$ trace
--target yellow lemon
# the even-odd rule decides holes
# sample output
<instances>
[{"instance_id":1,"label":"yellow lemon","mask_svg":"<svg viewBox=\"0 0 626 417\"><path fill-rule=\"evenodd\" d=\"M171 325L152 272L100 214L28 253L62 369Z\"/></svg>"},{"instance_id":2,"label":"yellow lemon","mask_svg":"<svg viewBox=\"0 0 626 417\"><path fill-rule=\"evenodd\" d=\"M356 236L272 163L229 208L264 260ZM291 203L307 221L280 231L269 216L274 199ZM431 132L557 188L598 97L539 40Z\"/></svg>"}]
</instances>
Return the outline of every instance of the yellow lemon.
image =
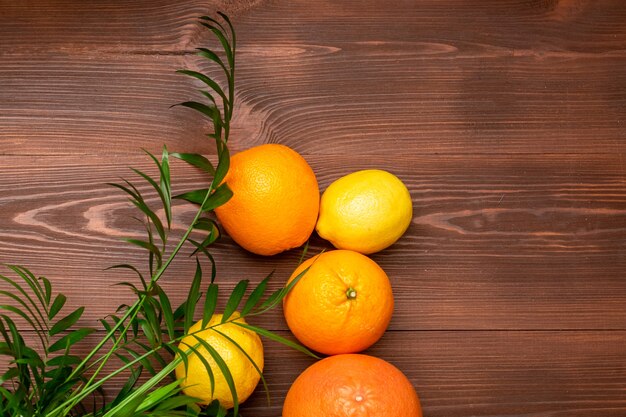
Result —
<instances>
[{"instance_id":1,"label":"yellow lemon","mask_svg":"<svg viewBox=\"0 0 626 417\"><path fill-rule=\"evenodd\" d=\"M202 400L201 404L207 404L216 398L224 408L232 408L234 404L232 395L223 374L212 357L203 346L198 344L197 336L216 350L226 363L232 375L235 385L239 403L243 402L252 394L260 379L260 375L245 354L227 338L234 340L250 357L262 372L264 363L263 345L258 335L254 332L239 326L229 321L234 320L241 323L246 323L244 319L239 317L239 313L234 313L226 323L218 325L222 318L222 314L215 314L203 330L201 321L196 322L189 330L188 335L182 339L179 348L185 352L191 345L207 361L214 375L215 383L213 396L211 396L211 381L205 366L195 352L189 353L188 358L188 367L187 372L183 361L175 368L176 378L182 380L181 385L185 394Z\"/></svg>"},{"instance_id":2,"label":"yellow lemon","mask_svg":"<svg viewBox=\"0 0 626 417\"><path fill-rule=\"evenodd\" d=\"M375 253L388 247L398 240L408 228L412 218L412 201L408 190L401 180L392 174L382 170L362 170L347 175L335 181L326 189L321 198L319 217L316 227L318 234L323 238L330 241L336 248L353 250L365 254Z\"/></svg>"}]
</instances>

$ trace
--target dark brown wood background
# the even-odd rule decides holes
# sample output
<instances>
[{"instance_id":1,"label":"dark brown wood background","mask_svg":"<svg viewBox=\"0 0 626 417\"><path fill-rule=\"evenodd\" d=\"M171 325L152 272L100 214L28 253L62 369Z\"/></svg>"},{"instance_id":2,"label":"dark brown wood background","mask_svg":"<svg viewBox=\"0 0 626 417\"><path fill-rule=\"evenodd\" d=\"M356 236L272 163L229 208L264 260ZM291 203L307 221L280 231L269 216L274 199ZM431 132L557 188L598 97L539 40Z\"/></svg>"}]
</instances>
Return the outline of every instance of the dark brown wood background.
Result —
<instances>
[{"instance_id":1,"label":"dark brown wood background","mask_svg":"<svg viewBox=\"0 0 626 417\"><path fill-rule=\"evenodd\" d=\"M84 0L0 0L0 262L25 264L69 295L72 304L89 306L82 324L90 325L130 297L126 289L110 285L128 277L102 269L123 260L141 264L144 255L119 240L138 231L124 196L105 184L130 174L128 166L152 169L141 148L156 152L166 143L170 150L212 153L204 134L209 125L192 111L168 106L196 96L197 83L173 72L180 68L210 69L192 55L194 47L206 46L208 38L195 19L219 8L232 14L240 39L236 119L231 147L234 152L265 142L284 143L302 153L316 171L322 190L337 177L358 169L375 167L392 171L407 183L414 201L414 219L408 233L392 247L372 257L391 275L397 306L389 331L369 352L389 360L405 372L421 395L425 416L626 416L626 2L619 0L402 0L294 0L240 1L224 5L201 0ZM221 285L228 290L238 278L256 281L275 268L274 289L281 285L296 265L298 250L267 259L243 252L227 238L214 249ZM312 361L271 342L266 342L266 373L273 399L270 407L259 392L245 405L244 416L277 417L290 382ZM184 298L194 265L179 261L163 282L177 303ZM178 163L175 167L175 188L196 187L201 179ZM280 310L254 322L288 335ZM312 251L328 247L319 237L312 238ZM181 224L188 213L181 205L175 213Z\"/></svg>"}]
</instances>

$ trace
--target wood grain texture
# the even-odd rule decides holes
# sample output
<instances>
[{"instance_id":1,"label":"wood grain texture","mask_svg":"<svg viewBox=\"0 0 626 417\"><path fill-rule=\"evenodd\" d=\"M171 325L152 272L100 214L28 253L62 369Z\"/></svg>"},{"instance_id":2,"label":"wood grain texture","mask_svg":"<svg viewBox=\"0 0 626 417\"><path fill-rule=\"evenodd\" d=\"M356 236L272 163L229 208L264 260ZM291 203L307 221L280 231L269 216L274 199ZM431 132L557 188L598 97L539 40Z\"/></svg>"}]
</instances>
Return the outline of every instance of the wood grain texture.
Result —
<instances>
[{"instance_id":1,"label":"wood grain texture","mask_svg":"<svg viewBox=\"0 0 626 417\"><path fill-rule=\"evenodd\" d=\"M259 0L240 0L236 2L216 0L188 0L176 2L164 0L115 0L104 2L89 0L78 2L70 0L27 0L18 2L1 0L0 29L2 36L0 43L0 55L21 55L44 54L51 52L72 55L133 54L183 54L203 31L196 25L198 16L214 13L216 9L223 10L234 17L256 4Z\"/></svg>"},{"instance_id":2,"label":"wood grain texture","mask_svg":"<svg viewBox=\"0 0 626 417\"><path fill-rule=\"evenodd\" d=\"M307 1L271 3L242 18L240 23L255 42L263 41L263 55L256 58L245 78L259 79L252 87L243 82L239 93L268 121L258 140L285 142L312 153L356 153L377 154L381 152L438 153L500 153L587 152L591 140L595 152L623 152L626 136L624 122L626 72L615 69L626 64L624 19L626 8L619 2L497 1L475 2L453 1L399 2L393 6L377 1L325 2L312 13ZM275 53L267 53L266 45L275 45ZM293 19L300 19L303 25L293 25Z\"/></svg>"},{"instance_id":3,"label":"wood grain texture","mask_svg":"<svg viewBox=\"0 0 626 417\"><path fill-rule=\"evenodd\" d=\"M626 267L626 185L620 156L578 155L495 157L491 156L457 157L334 157L311 155L308 159L316 173L322 189L340 175L370 166L391 170L407 183L415 206L414 220L407 234L392 247L372 257L390 274L398 302L391 329L585 329L589 328L624 329L626 297L623 272ZM154 172L147 157L132 157L115 163L98 157L4 157L0 159L4 170L0 175L0 206L6 223L0 232L0 255L7 263L29 259L29 266L39 273L61 279L66 291L74 291L78 281L89 297L97 297L86 317L93 320L111 312L112 301L129 294L122 288L100 292L101 285L130 277L103 269L127 259L144 266L145 255L122 241L124 237L141 236L142 231L124 194L105 184L121 177L134 178L127 165ZM298 250L270 259L249 255L227 239L215 247L219 275L232 286L235 280L250 276L255 281L276 269L275 288L285 281L298 262ZM165 283L178 302L187 295L186 283L194 273L192 263L175 264ZM176 163L174 188L181 192L201 185L202 176ZM180 204L175 211L175 230L182 230L194 208ZM285 328L278 314L270 314L264 325ZM330 246L315 236L311 248L314 253ZM85 303L84 295L77 292L75 303Z\"/></svg>"},{"instance_id":4,"label":"wood grain texture","mask_svg":"<svg viewBox=\"0 0 626 417\"><path fill-rule=\"evenodd\" d=\"M234 18L239 34L237 107L231 146L233 152L264 142L285 143L302 153L314 168L322 190L337 178L354 170L375 167L395 172L408 186L414 203L414 221L400 242L372 257L390 274L397 306L389 331L370 352L396 363L410 378L421 396L426 416L616 417L626 415L626 279L626 4L619 0L486 0L421 0L390 3L378 0L148 1L0 0L0 262L25 264L52 279L73 306L89 305L82 324L90 325L130 298L127 290L111 284L131 277L103 269L122 260L142 265L143 254L120 241L141 231L124 196L104 183L131 176L128 165L155 173L140 148L156 152L165 144L170 150L214 154L204 135L209 125L199 116L171 105L197 96L198 84L174 72L181 67L214 71L192 55L194 47L206 45L207 36L195 22L197 16L225 8ZM278 288L296 266L298 250L267 259L241 251L227 236L214 248L221 288L227 293L240 278L258 281L275 269L273 288ZM290 383L311 361L284 348L268 344L266 373L273 400L269 408L259 392L247 403L245 416L277 417ZM182 260L175 263L162 283L176 304L184 300L194 266ZM175 187L181 191L202 185L203 177L175 163ZM279 309L254 322L288 335ZM181 203L175 207L175 231L180 232L193 212ZM316 252L331 246L313 235L310 250Z\"/></svg>"},{"instance_id":5,"label":"wood grain texture","mask_svg":"<svg viewBox=\"0 0 626 417\"><path fill-rule=\"evenodd\" d=\"M284 142L306 153L380 153L383 142L386 152L437 153L510 153L585 152L591 140L594 152L611 153L624 152L625 132L626 72L617 70L626 64L624 17L626 12L620 2L552 2L488 1L477 5L461 1L431 2L400 2L393 7L371 0L342 2L341 7L327 2L270 2L237 20L240 35L239 96L244 107L234 124L243 130L233 138L234 150L265 142ZM189 54L200 42L199 28L191 29L197 5L156 7L150 13L170 14L160 27L141 12L150 5L144 2L128 11L113 2L112 22L121 22L119 28L111 27L104 38L92 27L90 36L81 35L91 27L83 18L89 8L69 8L62 18L50 18L45 8L33 13L28 28L40 22L54 22L38 60L21 44L38 44L12 23L1 27L9 33L6 62L0 76L5 81L0 100L0 120L9 128L0 132L0 153L15 152L23 154L71 152L90 153L101 146L122 155L130 150L120 142L123 137L139 146L153 148L163 142L182 146L197 142L200 132L189 124L173 125L175 114L168 108L183 96L193 96L193 83L172 73L183 64L190 64ZM158 43L168 43L180 56L176 59L160 53ZM60 47L68 36L94 48ZM74 34L64 25L67 18L81 26ZM77 95L91 105L76 112ZM120 44L145 50L139 54L127 51ZM26 128L22 122L25 116L34 119ZM139 37L143 26L154 27ZM58 145L56 150L50 149L51 140ZM129 110L117 107L125 102Z\"/></svg>"},{"instance_id":6,"label":"wood grain texture","mask_svg":"<svg viewBox=\"0 0 626 417\"><path fill-rule=\"evenodd\" d=\"M436 332L388 332L378 344L366 353L387 359L401 369L413 383L420 396L425 416L437 417L488 416L548 416L552 417L579 416L615 417L623 415L626 396L623 390L626 367L623 348L626 336L624 332ZM292 372L285 372L284 362L290 362L297 374L312 362L282 348L269 359L266 367L275 403L268 412L264 396L259 393L245 406L246 414L278 417L282 414L280 405L293 379Z\"/></svg>"},{"instance_id":7,"label":"wood grain texture","mask_svg":"<svg viewBox=\"0 0 626 417\"><path fill-rule=\"evenodd\" d=\"M366 352L389 361L403 371L419 393L425 416L434 417L496 416L509 417L529 416L570 417L622 417L626 396L623 388L626 381L626 359L624 355L625 331L513 331L392 331L386 333L376 345ZM272 400L269 406L261 388L242 406L242 415L280 417L283 400L292 382L313 360L274 342L263 340L266 355L265 372ZM120 386L124 378L116 378L112 384ZM285 332L280 333L286 337L291 337ZM95 335L88 341L95 342Z\"/></svg>"},{"instance_id":8,"label":"wood grain texture","mask_svg":"<svg viewBox=\"0 0 626 417\"><path fill-rule=\"evenodd\" d=\"M180 68L198 69L198 60L190 56L157 55L111 56L101 59L88 56L70 57L57 54L46 54L36 57L5 57L0 72L3 85L0 91L0 122L4 126L0 135L0 154L23 155L48 155L93 154L112 157L131 153L140 154L143 147L157 153L164 144L173 149L183 149L193 152L207 151L208 141L204 135L208 126L201 117L188 110L170 107L194 97L194 91L185 76L175 73Z\"/></svg>"}]
</instances>

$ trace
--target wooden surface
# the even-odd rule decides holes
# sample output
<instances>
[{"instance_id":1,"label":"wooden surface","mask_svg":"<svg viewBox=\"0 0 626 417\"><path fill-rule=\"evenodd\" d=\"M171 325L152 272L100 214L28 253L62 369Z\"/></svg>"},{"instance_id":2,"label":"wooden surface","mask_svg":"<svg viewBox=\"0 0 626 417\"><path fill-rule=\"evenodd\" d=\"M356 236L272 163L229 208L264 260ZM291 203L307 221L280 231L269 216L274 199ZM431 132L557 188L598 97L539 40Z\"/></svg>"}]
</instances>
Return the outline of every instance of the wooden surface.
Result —
<instances>
[{"instance_id":1,"label":"wooden surface","mask_svg":"<svg viewBox=\"0 0 626 417\"><path fill-rule=\"evenodd\" d=\"M141 263L142 255L119 240L138 231L124 196L104 184L129 175L128 166L150 168L141 148L157 152L165 143L170 150L209 153L213 150L203 136L209 125L190 111L168 106L195 96L196 83L173 72L181 67L209 69L192 55L194 47L206 45L206 35L195 18L220 8L232 14L240 39L236 120L231 145L233 152L265 142L285 143L303 154L315 170L322 190L337 177L358 169L376 167L396 173L409 187L414 203L414 220L406 235L392 247L372 257L390 274L397 306L389 331L370 352L394 363L408 375L421 397L425 416L626 416L626 3L620 0L491 0L355 1L293 0L240 1L228 5L199 1L0 0L0 262L21 263L52 279L74 305L89 305L83 324L90 325L129 297L125 289L109 286L125 277L102 269L124 260ZM280 286L298 262L298 250L267 259L247 254L226 238L214 248L220 282L228 289L241 278L259 279L276 269L273 288ZM273 395L270 407L259 392L244 407L244 416L277 417L290 382L312 361L268 341L266 374ZM194 266L177 262L163 282L177 303L183 299ZM199 186L201 178L178 163L175 168L175 188ZM280 310L254 322L288 335ZM191 214L181 206L174 211L179 225ZM329 246L313 236L313 252Z\"/></svg>"}]
</instances>

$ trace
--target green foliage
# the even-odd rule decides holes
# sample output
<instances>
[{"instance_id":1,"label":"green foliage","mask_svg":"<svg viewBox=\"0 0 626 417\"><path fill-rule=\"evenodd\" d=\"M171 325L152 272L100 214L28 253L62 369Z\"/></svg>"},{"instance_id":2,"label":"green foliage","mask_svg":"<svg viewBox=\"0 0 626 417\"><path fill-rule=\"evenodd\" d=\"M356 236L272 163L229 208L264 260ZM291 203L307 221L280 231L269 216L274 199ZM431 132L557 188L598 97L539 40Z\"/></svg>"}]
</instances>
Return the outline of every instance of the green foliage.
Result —
<instances>
[{"instance_id":1,"label":"green foliage","mask_svg":"<svg viewBox=\"0 0 626 417\"><path fill-rule=\"evenodd\" d=\"M208 76L191 70L178 71L200 81L209 88L200 91L207 102L187 101L179 105L201 112L213 122L213 130L208 136L215 141L218 161L216 166L201 154L171 153L164 146L160 158L146 151L158 170L158 178L131 167L138 179L148 185L149 194L144 194L136 183L123 179L121 184L110 184L125 193L140 215L138 219L146 229L145 238L125 239L128 243L144 251L148 257L145 269L126 263L117 264L107 269L130 272L137 280L117 283L130 289L135 296L134 303L120 305L114 313L100 319L101 335L87 354L81 357L75 354L77 348L95 329L79 326L84 307L67 311L65 295L54 292L52 284L46 277L37 277L25 267L7 264L12 276L0 275L9 290L0 290L0 296L8 301L0 306L0 354L9 358L9 368L0 375L0 416L45 417L84 416L88 417L191 416L238 416L235 383L225 361L215 348L199 337L195 346L179 346L180 340L189 333L199 309L204 329L217 308L219 287L215 281L217 273L215 263L209 249L221 234L218 226L209 213L229 200L233 194L223 182L231 163L227 145L234 106L234 90L236 39L232 23L220 12L221 21L205 16L199 20L215 37L223 49L221 55L207 48L198 48L198 55L210 61L223 71L227 89ZM249 292L250 280L240 280L227 298L222 321L209 327L225 337L252 362L242 347L218 329L225 323L234 323L268 338L313 356L308 350L265 329L235 321L234 311L240 309L242 317L261 314L277 306L299 277L286 286L266 296L269 274ZM172 371L180 364L188 366L188 355L203 347L216 362L218 370L202 360L210 379L217 370L223 373L235 400L235 408L229 413L216 401L203 409L196 405L197 400L182 393ZM160 283L173 259L187 248L195 265L195 273L190 281L187 300L175 307ZM208 187L172 196L170 157L182 160L208 176ZM172 235L172 210L174 198L198 205L197 212L182 235ZM123 374L127 379L113 396L103 394L102 387L108 381ZM28 345L17 327L29 326L38 339L33 346ZM210 279L204 280L203 264L210 264ZM262 381L267 393L267 385L261 374ZM261 370L253 363L260 375Z\"/></svg>"},{"instance_id":2,"label":"green foliage","mask_svg":"<svg viewBox=\"0 0 626 417\"><path fill-rule=\"evenodd\" d=\"M29 269L15 265L6 265L17 276L13 277L0 275L1 279L12 287L16 292L2 291L0 294L15 302L0 305L0 309L8 313L0 315L0 333L3 340L0 344L0 354L9 358L9 367L0 377L2 386L0 400L0 415L15 415L32 416L45 415L49 407L67 398L72 387L84 381L84 377L80 375L70 376L80 360L74 353L75 346L95 329L83 327L70 330L82 316L84 308L79 308L68 313L65 308L65 297L59 293L53 298L52 284L44 277L37 278ZM34 347L27 345L14 320L9 314L24 321L35 333L40 343Z\"/></svg>"}]
</instances>

